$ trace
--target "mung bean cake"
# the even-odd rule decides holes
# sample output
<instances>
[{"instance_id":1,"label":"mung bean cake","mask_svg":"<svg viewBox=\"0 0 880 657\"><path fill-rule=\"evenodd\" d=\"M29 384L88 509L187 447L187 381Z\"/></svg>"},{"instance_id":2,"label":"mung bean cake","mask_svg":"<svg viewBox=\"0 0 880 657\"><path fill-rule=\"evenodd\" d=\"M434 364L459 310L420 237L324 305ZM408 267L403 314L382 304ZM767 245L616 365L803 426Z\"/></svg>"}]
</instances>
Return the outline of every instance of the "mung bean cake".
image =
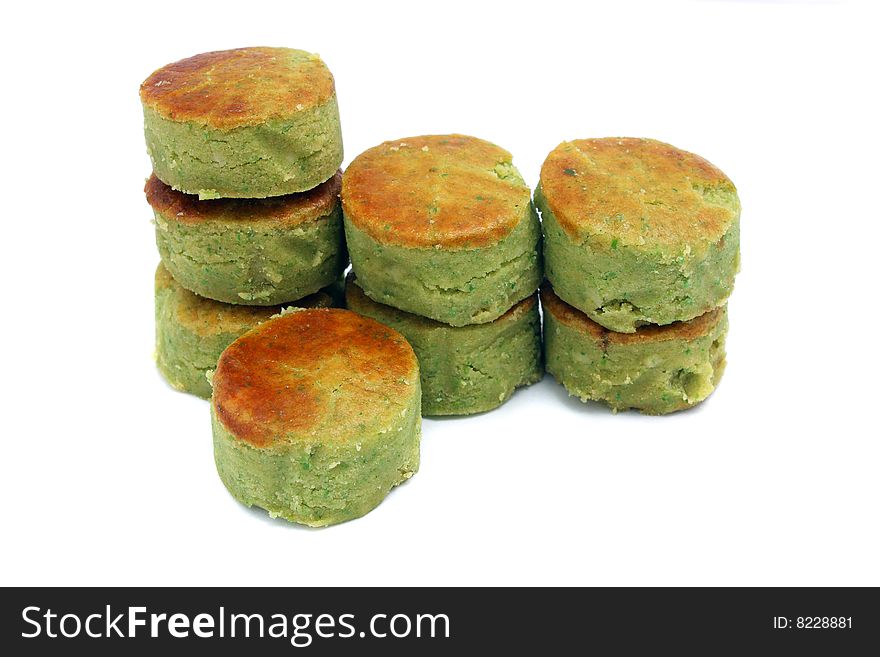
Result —
<instances>
[{"instance_id":1,"label":"mung bean cake","mask_svg":"<svg viewBox=\"0 0 880 657\"><path fill-rule=\"evenodd\" d=\"M418 469L421 422L419 365L411 347L397 331L346 309L305 309L270 319L237 339L223 352L213 377L212 416L215 458L219 476L232 495L245 505L262 507L273 516L312 526L324 526L360 517L378 505L391 489L411 477Z\"/></svg>"},{"instance_id":2,"label":"mung bean cake","mask_svg":"<svg viewBox=\"0 0 880 657\"><path fill-rule=\"evenodd\" d=\"M385 142L358 155L345 172L341 189L346 236L353 267L364 292L374 301L455 326L487 322L502 316L512 305L533 294L541 281L540 228L528 189L506 150L480 139L461 135L432 135Z\"/></svg>"},{"instance_id":3,"label":"mung bean cake","mask_svg":"<svg viewBox=\"0 0 880 657\"><path fill-rule=\"evenodd\" d=\"M607 138L564 142L550 153L543 164L535 200L542 214L546 276L558 296L604 327L617 332L632 332L646 324L665 324L692 319L725 303L731 292L739 264L739 230L740 204L734 184L716 167L701 157L655 140Z\"/></svg>"},{"instance_id":4,"label":"mung bean cake","mask_svg":"<svg viewBox=\"0 0 880 657\"><path fill-rule=\"evenodd\" d=\"M140 87L146 142L156 176L174 189L206 198L261 198L307 191L332 177L343 161L342 138L333 76L319 56L304 51L286 48L255 47L205 53L163 66L147 78Z\"/></svg>"},{"instance_id":5,"label":"mung bean cake","mask_svg":"<svg viewBox=\"0 0 880 657\"><path fill-rule=\"evenodd\" d=\"M593 321L587 315L562 301L546 283L541 292L544 326L546 368L570 393L583 401L592 400L603 402L616 411L632 408L651 415L665 414L691 407L706 399L718 385L725 367L725 342L728 326L726 306L715 308L694 319L662 326L643 327L632 333L621 333L609 331Z\"/></svg>"},{"instance_id":6,"label":"mung bean cake","mask_svg":"<svg viewBox=\"0 0 880 657\"><path fill-rule=\"evenodd\" d=\"M337 199L342 175L338 174L309 192L268 199L224 199L200 201L193 196L177 192L153 176L146 182L145 193L155 215L156 241L163 263L181 285L201 296L227 303L270 306L290 302L311 294L339 280L348 262L345 248L340 206Z\"/></svg>"}]
</instances>

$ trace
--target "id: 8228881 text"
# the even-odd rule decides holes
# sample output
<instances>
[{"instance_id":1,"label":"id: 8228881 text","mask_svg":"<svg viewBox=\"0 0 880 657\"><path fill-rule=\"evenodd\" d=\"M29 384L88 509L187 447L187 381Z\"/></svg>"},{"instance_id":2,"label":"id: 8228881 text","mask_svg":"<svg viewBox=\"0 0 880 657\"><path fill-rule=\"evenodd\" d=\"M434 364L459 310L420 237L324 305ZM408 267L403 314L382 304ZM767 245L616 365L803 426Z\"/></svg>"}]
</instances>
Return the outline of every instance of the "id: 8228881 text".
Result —
<instances>
[{"instance_id":1,"label":"id: 8228881 text","mask_svg":"<svg viewBox=\"0 0 880 657\"><path fill-rule=\"evenodd\" d=\"M790 618L783 616L775 616L773 619L773 625L774 629L852 629L852 617L842 617L813 616Z\"/></svg>"}]
</instances>

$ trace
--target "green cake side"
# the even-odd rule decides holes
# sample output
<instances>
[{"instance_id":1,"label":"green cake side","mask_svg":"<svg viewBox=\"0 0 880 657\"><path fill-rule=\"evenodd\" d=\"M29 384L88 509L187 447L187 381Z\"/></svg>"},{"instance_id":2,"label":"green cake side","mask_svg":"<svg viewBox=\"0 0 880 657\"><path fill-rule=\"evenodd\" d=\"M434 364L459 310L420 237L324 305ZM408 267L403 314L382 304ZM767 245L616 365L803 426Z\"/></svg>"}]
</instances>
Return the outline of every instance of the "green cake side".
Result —
<instances>
[{"instance_id":1,"label":"green cake side","mask_svg":"<svg viewBox=\"0 0 880 657\"><path fill-rule=\"evenodd\" d=\"M342 134L335 94L329 101L312 109L282 120L274 120L255 126L240 127L229 130L213 129L194 121L180 122L167 119L149 108L144 107L144 128L147 147L155 174L164 182L176 190L197 195L201 199L232 198L264 198L308 191L332 177L343 161Z\"/></svg>"},{"instance_id":2,"label":"green cake side","mask_svg":"<svg viewBox=\"0 0 880 657\"><path fill-rule=\"evenodd\" d=\"M231 304L270 306L286 303L305 297L338 281L348 263L338 193L341 174L306 193L261 200L229 199L202 201L173 190L153 175L148 181L144 192L154 212L156 242L164 265L181 285L200 296Z\"/></svg>"},{"instance_id":3,"label":"green cake side","mask_svg":"<svg viewBox=\"0 0 880 657\"><path fill-rule=\"evenodd\" d=\"M266 226L192 225L166 221L164 217L156 214L156 242L163 262L181 284L199 295L226 303L267 306L289 302L311 294L333 283L344 270L347 260L341 227L340 209L336 207L329 216L292 228Z\"/></svg>"},{"instance_id":4,"label":"green cake side","mask_svg":"<svg viewBox=\"0 0 880 657\"><path fill-rule=\"evenodd\" d=\"M540 380L543 375L539 313L535 295L526 298L496 320L487 323L455 327L380 304L368 298L350 275L346 282L346 304L349 309L374 319L400 332L412 346L419 360L422 388L422 414L426 416L470 414L493 410L510 398L516 388L529 385Z\"/></svg>"},{"instance_id":5,"label":"green cake side","mask_svg":"<svg viewBox=\"0 0 880 657\"><path fill-rule=\"evenodd\" d=\"M271 516L314 527L328 526L361 517L379 505L393 488L404 482L418 471L420 432L419 395L413 394L397 420L378 431L364 431L357 439L344 442L322 441L320 436L273 448L258 448L238 439L219 421L213 403L211 410L215 464L220 478L229 492L243 505L264 508Z\"/></svg>"},{"instance_id":6,"label":"green cake side","mask_svg":"<svg viewBox=\"0 0 880 657\"><path fill-rule=\"evenodd\" d=\"M653 249L635 248L604 236L576 240L563 230L549 206L539 185L535 193L535 203L541 212L544 237L544 263L546 275L558 296L604 327L617 332L632 333L639 327L648 324L665 324L692 319L726 302L733 289L734 279L739 267L739 220L734 221L727 233L700 255L688 251L668 252L659 246Z\"/></svg>"},{"instance_id":7,"label":"green cake side","mask_svg":"<svg viewBox=\"0 0 880 657\"><path fill-rule=\"evenodd\" d=\"M728 327L726 306L713 310L699 318L662 327L648 327L631 334L614 333L607 331L545 288L541 293L544 321L546 368L570 393L584 401L593 400L605 403L615 412L632 408L651 415L666 414L691 407L705 400L717 387L725 367L725 343Z\"/></svg>"},{"instance_id":8,"label":"green cake side","mask_svg":"<svg viewBox=\"0 0 880 657\"><path fill-rule=\"evenodd\" d=\"M345 218L345 232L348 249L356 266L359 286L374 301L457 327L494 321L509 310L512 305L533 294L541 281L540 242L540 226L533 206L529 204L522 218L512 231L495 244L481 248L454 250L409 247L393 244L381 244Z\"/></svg>"}]
</instances>

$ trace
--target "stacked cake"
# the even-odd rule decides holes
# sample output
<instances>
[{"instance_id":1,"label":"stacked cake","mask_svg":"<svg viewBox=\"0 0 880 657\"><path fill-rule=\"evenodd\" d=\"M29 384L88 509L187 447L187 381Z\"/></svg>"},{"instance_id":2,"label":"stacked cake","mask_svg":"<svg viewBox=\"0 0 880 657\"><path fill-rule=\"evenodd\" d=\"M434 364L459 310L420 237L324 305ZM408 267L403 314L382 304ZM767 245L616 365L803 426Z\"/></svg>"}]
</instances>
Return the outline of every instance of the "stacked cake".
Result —
<instances>
[{"instance_id":1,"label":"stacked cake","mask_svg":"<svg viewBox=\"0 0 880 657\"><path fill-rule=\"evenodd\" d=\"M279 312L283 306L333 306L332 286L337 285L347 264L338 194L341 181L342 143L333 76L317 55L285 48L245 48L204 54L161 67L141 84L140 94L144 110L145 134L153 171L144 191L155 215L156 239L162 262L156 275L157 361L161 372L173 386L203 397L211 396L207 373L213 370L223 349L244 332Z\"/></svg>"},{"instance_id":2,"label":"stacked cake","mask_svg":"<svg viewBox=\"0 0 880 657\"><path fill-rule=\"evenodd\" d=\"M544 161L535 198L542 215L547 283L542 290L547 368L573 396L605 402L615 410L633 408L649 414L664 414L695 405L712 393L725 368L726 306L739 265L739 200L733 183L717 168L699 156L651 139L580 139L559 145Z\"/></svg>"},{"instance_id":3,"label":"stacked cake","mask_svg":"<svg viewBox=\"0 0 880 657\"><path fill-rule=\"evenodd\" d=\"M155 216L156 238L162 262L155 275L157 366L172 386L210 399L215 462L220 479L237 501L266 509L270 515L313 526L324 526L355 518L371 510L396 486L417 472L419 463L421 391L417 358L405 339L392 329L347 310L326 307L342 304L342 275L348 263L339 198L343 153L333 77L317 55L285 48L247 48L199 55L158 69L141 86L146 138L154 172L144 189Z\"/></svg>"},{"instance_id":4,"label":"stacked cake","mask_svg":"<svg viewBox=\"0 0 880 657\"><path fill-rule=\"evenodd\" d=\"M539 250L540 227L528 189L507 151L483 140L461 135L421 136L386 142L359 155L344 172L342 198L346 238L353 269L346 282L347 307L396 329L411 342L420 363L423 415L464 415L490 410L502 404L516 388L538 381L543 373L536 291L542 276Z\"/></svg>"}]
</instances>

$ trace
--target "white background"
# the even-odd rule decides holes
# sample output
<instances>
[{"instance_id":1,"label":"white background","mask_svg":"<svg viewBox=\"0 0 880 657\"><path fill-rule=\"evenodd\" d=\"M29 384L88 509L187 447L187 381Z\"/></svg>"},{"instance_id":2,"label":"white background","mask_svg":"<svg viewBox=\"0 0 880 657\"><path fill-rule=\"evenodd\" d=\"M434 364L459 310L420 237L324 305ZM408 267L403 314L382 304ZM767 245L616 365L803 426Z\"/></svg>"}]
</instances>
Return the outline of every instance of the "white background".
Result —
<instances>
[{"instance_id":1,"label":"white background","mask_svg":"<svg viewBox=\"0 0 880 657\"><path fill-rule=\"evenodd\" d=\"M720 2L499 3L169 2L146 3L14 5L3 10L3 179L2 442L0 577L2 584L134 584L330 585L343 584L880 585L877 311L878 193L877 13L870 3ZM517 394L500 410L477 417L424 422L421 471L365 518L324 530L302 529L241 506L226 493L213 468L208 403L171 390L153 368L153 272L158 259L142 186L148 171L137 86L155 68L193 53L246 45L284 45L319 52L335 74L347 159L386 139L458 131L484 137L508 149L532 186L544 156L562 140L594 136L650 136L702 154L731 176L742 195L742 268L730 306L729 368L717 393L700 408L661 419L571 401L552 378Z\"/></svg>"}]
</instances>

